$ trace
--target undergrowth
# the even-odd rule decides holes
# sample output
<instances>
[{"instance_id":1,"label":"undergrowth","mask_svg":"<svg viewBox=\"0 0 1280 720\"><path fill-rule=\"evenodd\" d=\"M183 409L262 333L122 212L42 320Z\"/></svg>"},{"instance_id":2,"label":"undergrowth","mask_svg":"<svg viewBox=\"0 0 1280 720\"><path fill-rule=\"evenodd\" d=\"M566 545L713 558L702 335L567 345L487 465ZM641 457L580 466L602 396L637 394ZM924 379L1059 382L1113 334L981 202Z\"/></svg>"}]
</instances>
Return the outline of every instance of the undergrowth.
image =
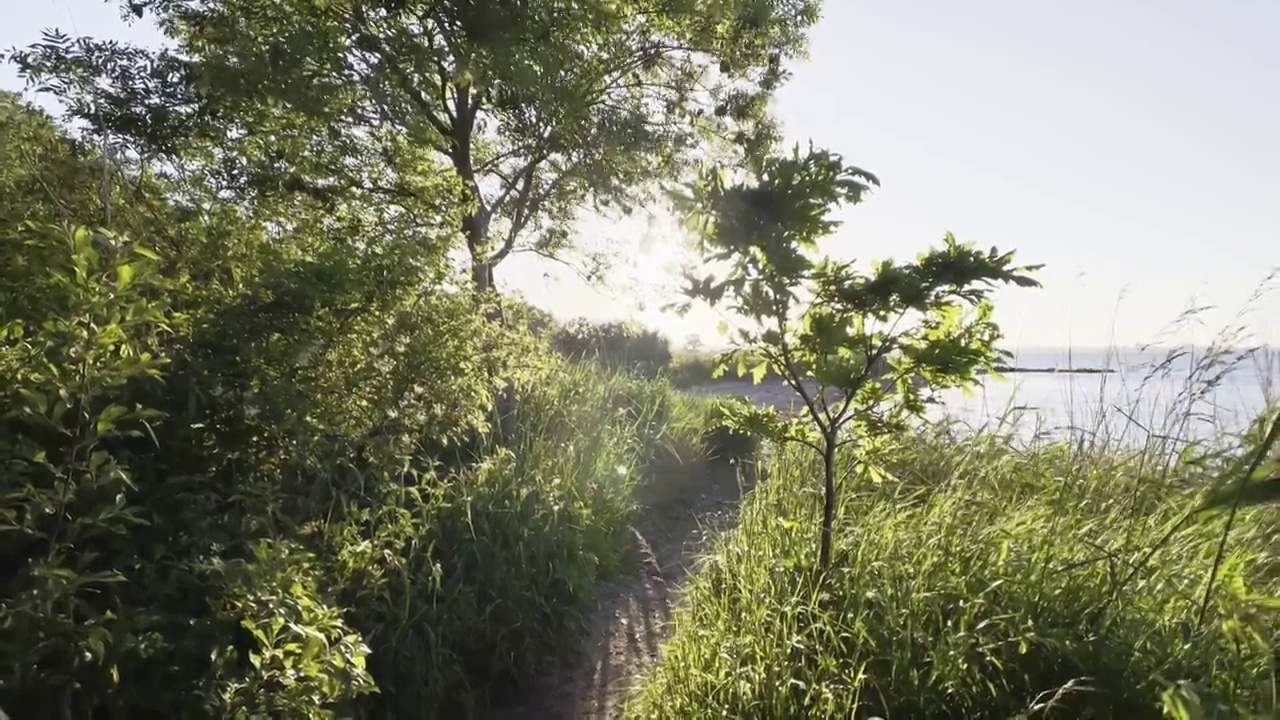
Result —
<instances>
[{"instance_id":1,"label":"undergrowth","mask_svg":"<svg viewBox=\"0 0 1280 720\"><path fill-rule=\"evenodd\" d=\"M344 604L365 612L362 624L371 647L370 669L381 690L367 717L430 717L475 710L515 692L546 662L562 659L584 627L598 581L617 572L627 546L633 487L653 455L669 442L653 419L667 413L670 396L654 392L644 383L625 376L557 363L553 371L533 376L520 389L511 435L500 447L486 448L480 461L411 493L410 511L394 511L404 522L405 544L350 564L356 574L378 566L380 577L344 583L361 594ZM358 543L341 533L333 535L337 553Z\"/></svg>"},{"instance_id":2,"label":"undergrowth","mask_svg":"<svg viewBox=\"0 0 1280 720\"><path fill-rule=\"evenodd\" d=\"M668 386L563 360L526 334L481 323L470 300L440 292L421 299L392 286L383 296L368 291L365 276L402 268L413 288L412 255L361 256L327 247L293 255L241 240L264 261L238 264L233 282L196 284L141 242L84 228L21 226L1 233L0 295L0 452L0 708L18 718L322 717L329 716L421 718L469 716L520 688L541 666L572 649L600 580L621 568L637 485L653 481L663 464L701 457L705 411ZM494 404L481 359L500 367L509 382L506 401ZM192 241L186 252L223 256L214 244Z\"/></svg>"},{"instance_id":3,"label":"undergrowth","mask_svg":"<svg viewBox=\"0 0 1280 720\"><path fill-rule=\"evenodd\" d=\"M1280 593L1279 522L1267 506L1240 511L1219 564L1215 562L1223 525L1213 519L1181 524L1209 486L1222 480L1258 442L1257 434L1178 444L1176 432L1153 432L1143 442L1098 420L1085 435L1033 433L1030 441L1009 415L1006 422L966 431L944 423L924 425L918 435L895 436L864 450L879 459L859 472L846 463L832 569L820 576L813 539L820 508L820 458L804 448L783 448L769 469L769 478L743 505L739 528L720 540L694 575L659 664L631 695L626 714L634 718L737 717L992 717L1159 717L1182 696L1200 704L1203 713L1178 717L1270 717L1277 707L1272 648L1280 641L1280 626L1266 610ZM1189 392L1180 410L1188 414L1207 395ZM1172 416L1163 424L1185 430L1186 419ZM1195 390L1212 380L1192 380Z\"/></svg>"}]
</instances>

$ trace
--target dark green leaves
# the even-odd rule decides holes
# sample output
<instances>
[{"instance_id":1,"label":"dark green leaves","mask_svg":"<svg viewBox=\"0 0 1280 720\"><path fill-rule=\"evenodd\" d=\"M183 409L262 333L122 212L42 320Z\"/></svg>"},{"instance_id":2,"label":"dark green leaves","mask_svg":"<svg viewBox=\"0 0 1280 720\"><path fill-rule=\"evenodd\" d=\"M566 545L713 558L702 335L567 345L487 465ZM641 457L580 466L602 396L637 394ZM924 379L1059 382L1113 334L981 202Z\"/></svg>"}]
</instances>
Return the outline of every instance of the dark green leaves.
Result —
<instances>
[{"instance_id":1,"label":"dark green leaves","mask_svg":"<svg viewBox=\"0 0 1280 720\"><path fill-rule=\"evenodd\" d=\"M128 0L126 10L152 12L175 49L155 52L113 43L54 37L17 55L23 75L64 99L78 118L138 152L216 176L224 187L253 200L299 197L366 208L375 200L428 225L423 215L439 210L442 191L466 202L462 217L444 219L472 257L475 282L486 286L492 267L519 250L557 255L570 246L569 230L582 209L626 213L654 199L653 191L686 177L696 153L723 158L728 151L768 149L777 134L766 114L767 101L784 76L782 62L803 52L804 32L817 18L817 0L778 3L755 0L648 2L629 0L530 3L501 0L358 2L349 0Z\"/></svg>"},{"instance_id":2,"label":"dark green leaves","mask_svg":"<svg viewBox=\"0 0 1280 720\"><path fill-rule=\"evenodd\" d=\"M818 256L818 243L839 227L832 215L843 204L857 204L878 181L875 176L811 145L804 155L797 146L789 156L755 155L733 173L717 166L703 172L689 194L677 199L700 238L707 265L728 265L724 275L690 279L688 295L711 304L723 303L754 327L743 331L725 360L735 360L740 377L749 370L759 384L770 371L778 373L803 401L809 432L797 432L795 423L767 422L749 412L734 417L734 428L762 433L779 441L799 441L823 453L826 488L819 564L829 562L835 487L834 466L837 448L906 429L910 420L923 416L934 390L973 384L980 369L991 369L1000 356L994 344L1000 338L989 297L994 286L1035 287L1034 266L1015 266L1013 253L983 252L946 235L941 246L919 256L915 263L877 262L868 273L849 263Z\"/></svg>"},{"instance_id":3,"label":"dark green leaves","mask_svg":"<svg viewBox=\"0 0 1280 720\"><path fill-rule=\"evenodd\" d=\"M797 145L790 156L767 156L756 162L754 181L729 185L722 169L714 168L703 172L686 207L699 225L711 256L721 258L737 255L752 255L756 261L766 261L781 272L797 274L806 269L798 253L814 250L818 240L832 232L839 224L828 217L841 204L857 204L878 181L873 175L855 167L845 167L839 155L811 148L804 156Z\"/></svg>"},{"instance_id":4,"label":"dark green leaves","mask_svg":"<svg viewBox=\"0 0 1280 720\"><path fill-rule=\"evenodd\" d=\"M1280 445L1280 416L1270 417L1267 425L1268 416L1264 414L1253 429L1252 443L1247 443L1244 448L1245 452L1231 464L1222 476L1222 481L1209 490L1197 510L1198 517L1205 520L1216 517L1225 512L1234 512L1238 509L1256 506L1280 504L1280 454L1276 453Z\"/></svg>"}]
</instances>

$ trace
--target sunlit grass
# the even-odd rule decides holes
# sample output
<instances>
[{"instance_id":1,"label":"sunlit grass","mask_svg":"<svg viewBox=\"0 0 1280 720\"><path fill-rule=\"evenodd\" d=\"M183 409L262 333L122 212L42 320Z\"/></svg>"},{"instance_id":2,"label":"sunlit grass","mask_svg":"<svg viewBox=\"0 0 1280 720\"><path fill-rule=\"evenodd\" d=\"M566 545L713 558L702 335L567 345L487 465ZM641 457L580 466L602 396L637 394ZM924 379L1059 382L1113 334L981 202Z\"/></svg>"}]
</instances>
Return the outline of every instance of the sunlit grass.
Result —
<instances>
[{"instance_id":1,"label":"sunlit grass","mask_svg":"<svg viewBox=\"0 0 1280 720\"><path fill-rule=\"evenodd\" d=\"M374 563L357 563L353 571L363 577L349 598L355 623L372 649L369 665L380 691L369 699L369 717L422 717L465 716L513 696L557 661L572 659L602 582L622 570L630 549L637 493L653 485L667 491L698 478L692 473L672 477L671 466L695 466L704 456L705 402L682 396L668 385L586 365L557 361L519 380L508 416L501 419L502 436L482 437L472 449L474 458L434 478L425 477L386 519L370 518L375 543L387 543L385 557L372 547ZM370 543L345 535L330 537L337 548ZM343 532L343 524L326 529L326 533ZM393 536L386 530L393 525L404 528Z\"/></svg>"},{"instance_id":2,"label":"sunlit grass","mask_svg":"<svg viewBox=\"0 0 1280 720\"><path fill-rule=\"evenodd\" d=\"M1226 337L1206 350L1171 350L1140 369L1102 381L1132 384L1070 408L1066 427L1046 427L1012 402L1005 412L975 427L944 421L924 425L918 435L889 439L874 450L885 472L874 477L850 465L843 479L832 573L816 575L820 460L801 448L785 449L771 466L768 480L744 504L740 526L711 551L678 612L661 662L632 697L627 714L637 718L734 717L1161 717L1160 692L1178 681L1197 683L1203 699L1233 710L1276 711L1273 648L1280 639L1280 626L1251 599L1280 597L1280 523L1273 509L1249 509L1236 519L1218 571L1214 562L1224 526L1218 521L1179 524L1202 495L1258 440L1217 414L1223 381L1233 373L1259 372L1269 401L1275 358L1264 350L1242 351L1238 338ZM1216 577L1204 621L1199 614L1210 575Z\"/></svg>"}]
</instances>

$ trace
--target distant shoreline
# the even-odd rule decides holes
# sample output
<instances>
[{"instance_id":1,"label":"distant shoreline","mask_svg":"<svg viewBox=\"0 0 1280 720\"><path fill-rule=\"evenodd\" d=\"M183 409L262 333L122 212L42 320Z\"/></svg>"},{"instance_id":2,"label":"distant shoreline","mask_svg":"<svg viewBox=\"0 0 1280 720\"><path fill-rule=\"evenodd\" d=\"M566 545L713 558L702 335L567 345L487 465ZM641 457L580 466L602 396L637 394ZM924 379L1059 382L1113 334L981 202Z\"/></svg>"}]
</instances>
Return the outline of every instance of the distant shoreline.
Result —
<instances>
[{"instance_id":1,"label":"distant shoreline","mask_svg":"<svg viewBox=\"0 0 1280 720\"><path fill-rule=\"evenodd\" d=\"M1106 375L1118 373L1116 368L1089 366L1072 368L998 365L991 371L980 369L975 374L979 376L988 376L993 372L1002 375L1025 374L1097 375ZM735 383L756 384L750 373L740 376L730 372L716 378L700 378L696 381L687 383L684 387L688 387L704 384L716 384ZM774 373L767 373L767 379L782 382L782 378ZM917 376L916 381L918 385L924 385L922 379ZM806 380L811 380L810 376L806 376Z\"/></svg>"},{"instance_id":2,"label":"distant shoreline","mask_svg":"<svg viewBox=\"0 0 1280 720\"><path fill-rule=\"evenodd\" d=\"M1093 367L1069 368L1045 367L997 366L994 371L1003 374L1112 374L1116 372L1115 368ZM978 374L990 374L985 370L980 370Z\"/></svg>"}]
</instances>

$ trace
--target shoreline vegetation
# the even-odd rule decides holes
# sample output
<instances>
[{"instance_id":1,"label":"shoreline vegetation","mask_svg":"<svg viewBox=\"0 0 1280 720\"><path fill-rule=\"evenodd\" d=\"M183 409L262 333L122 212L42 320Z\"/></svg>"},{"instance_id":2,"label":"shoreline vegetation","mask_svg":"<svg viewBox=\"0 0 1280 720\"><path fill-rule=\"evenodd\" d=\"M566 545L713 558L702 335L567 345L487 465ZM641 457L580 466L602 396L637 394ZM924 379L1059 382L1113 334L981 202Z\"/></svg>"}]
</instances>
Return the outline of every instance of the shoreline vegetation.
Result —
<instances>
[{"instance_id":1,"label":"shoreline vegetation","mask_svg":"<svg viewBox=\"0 0 1280 720\"><path fill-rule=\"evenodd\" d=\"M676 352L665 372L679 387L687 387L713 382L754 382L750 374L738 375L732 369L716 378L713 373L714 355L704 353ZM993 374L1008 375L1025 374L1048 375L1105 375L1116 374L1120 371L1116 367L1098 366L1066 367L1052 366L1032 366L997 364L989 368L977 369L976 374L982 376ZM767 373L771 377L779 377L774 373Z\"/></svg>"},{"instance_id":2,"label":"shoreline vegetation","mask_svg":"<svg viewBox=\"0 0 1280 720\"><path fill-rule=\"evenodd\" d=\"M989 370L980 370L979 374L997 373L1002 374L1113 374L1118 372L1115 368L1099 367L1074 367L1070 368L1050 367L1035 367L998 365Z\"/></svg>"}]
</instances>

